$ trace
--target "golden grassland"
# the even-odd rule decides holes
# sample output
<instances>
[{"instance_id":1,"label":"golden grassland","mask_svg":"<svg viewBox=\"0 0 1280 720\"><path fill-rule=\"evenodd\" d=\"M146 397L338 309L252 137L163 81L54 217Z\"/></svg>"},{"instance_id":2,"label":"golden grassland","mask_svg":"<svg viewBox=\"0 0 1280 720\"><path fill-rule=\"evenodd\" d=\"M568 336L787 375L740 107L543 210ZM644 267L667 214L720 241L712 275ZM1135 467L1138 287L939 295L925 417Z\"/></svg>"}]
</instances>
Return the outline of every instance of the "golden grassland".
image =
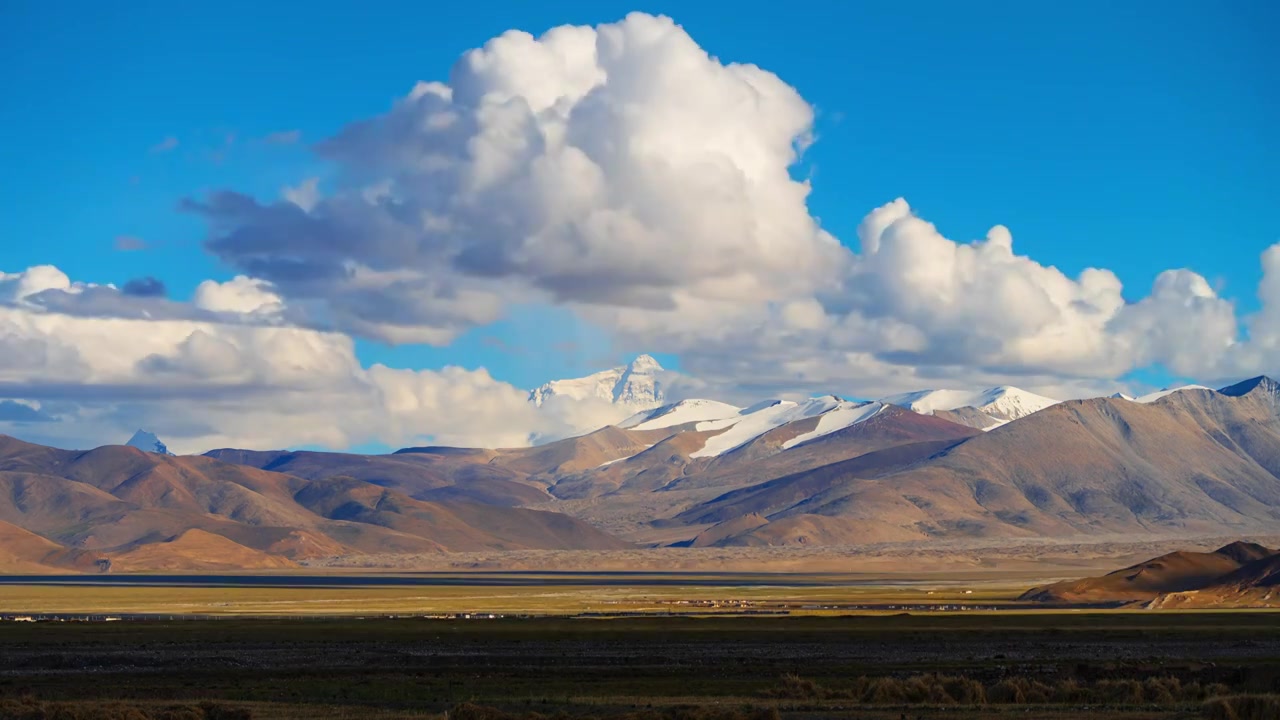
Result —
<instances>
[{"instance_id":1,"label":"golden grassland","mask_svg":"<svg viewBox=\"0 0 1280 720\"><path fill-rule=\"evenodd\" d=\"M992 603L1008 604L1026 588L1021 585L911 587L889 586L723 586L696 584L675 586L581 585L548 584L513 586L436 586L318 587L75 585L0 585L0 612L15 614L112 614L359 616L364 615L496 614L570 615L581 614L786 612L795 615L813 615L897 611L906 606L985 606ZM894 607L865 608L869 605Z\"/></svg>"}]
</instances>

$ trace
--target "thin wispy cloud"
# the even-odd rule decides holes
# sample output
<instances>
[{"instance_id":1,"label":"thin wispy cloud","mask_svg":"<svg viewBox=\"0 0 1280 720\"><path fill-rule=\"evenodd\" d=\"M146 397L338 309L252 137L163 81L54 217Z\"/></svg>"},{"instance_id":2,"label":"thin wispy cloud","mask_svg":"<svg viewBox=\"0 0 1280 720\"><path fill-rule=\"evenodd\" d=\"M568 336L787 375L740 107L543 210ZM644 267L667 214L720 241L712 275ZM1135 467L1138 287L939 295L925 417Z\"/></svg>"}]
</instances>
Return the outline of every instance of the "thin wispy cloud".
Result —
<instances>
[{"instance_id":1,"label":"thin wispy cloud","mask_svg":"<svg viewBox=\"0 0 1280 720\"><path fill-rule=\"evenodd\" d=\"M153 154L159 154L171 152L179 146L180 142L175 136L168 136L151 147L149 151Z\"/></svg>"},{"instance_id":2,"label":"thin wispy cloud","mask_svg":"<svg viewBox=\"0 0 1280 720\"><path fill-rule=\"evenodd\" d=\"M128 235L122 235L116 237L114 241L114 247L117 251L128 252L134 252L149 249L149 244L145 240L139 237Z\"/></svg>"},{"instance_id":3,"label":"thin wispy cloud","mask_svg":"<svg viewBox=\"0 0 1280 720\"><path fill-rule=\"evenodd\" d=\"M271 133L262 138L262 143L273 145L289 145L298 143L301 139L301 131L296 129L291 130L279 131Z\"/></svg>"},{"instance_id":4,"label":"thin wispy cloud","mask_svg":"<svg viewBox=\"0 0 1280 720\"><path fill-rule=\"evenodd\" d=\"M226 160L229 152L236 144L238 137L234 131L228 131L223 136L221 145L209 151L207 155L210 161L216 165L222 165Z\"/></svg>"}]
</instances>

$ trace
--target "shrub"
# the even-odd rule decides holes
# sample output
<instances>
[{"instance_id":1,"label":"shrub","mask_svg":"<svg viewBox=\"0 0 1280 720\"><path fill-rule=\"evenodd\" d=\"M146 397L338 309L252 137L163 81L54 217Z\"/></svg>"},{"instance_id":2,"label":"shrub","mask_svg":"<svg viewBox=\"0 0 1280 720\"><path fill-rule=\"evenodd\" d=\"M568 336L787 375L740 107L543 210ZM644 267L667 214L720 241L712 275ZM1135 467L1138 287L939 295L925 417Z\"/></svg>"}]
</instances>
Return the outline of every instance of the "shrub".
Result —
<instances>
[{"instance_id":1,"label":"shrub","mask_svg":"<svg viewBox=\"0 0 1280 720\"><path fill-rule=\"evenodd\" d=\"M57 703L43 702L29 697L18 700L0 700L0 720L252 720L252 712L245 708L235 708L212 703L204 703L200 706L174 706L161 709L154 709L114 702L85 704Z\"/></svg>"},{"instance_id":2,"label":"shrub","mask_svg":"<svg viewBox=\"0 0 1280 720\"><path fill-rule=\"evenodd\" d=\"M467 702L456 706L448 713L449 720L514 720L515 716L501 711L495 708Z\"/></svg>"},{"instance_id":3,"label":"shrub","mask_svg":"<svg viewBox=\"0 0 1280 720\"><path fill-rule=\"evenodd\" d=\"M767 693L769 696L787 699L815 699L825 696L824 691L818 684L811 680L803 678L795 674L788 673L781 677L779 685Z\"/></svg>"},{"instance_id":4,"label":"shrub","mask_svg":"<svg viewBox=\"0 0 1280 720\"><path fill-rule=\"evenodd\" d=\"M1131 680L1107 680L1099 681L1098 688L1101 699L1112 704L1133 705L1142 704L1144 699L1144 687L1142 682Z\"/></svg>"},{"instance_id":5,"label":"shrub","mask_svg":"<svg viewBox=\"0 0 1280 720\"><path fill-rule=\"evenodd\" d=\"M866 705L1036 705L1041 704L1134 706L1140 705L1172 706L1230 694L1227 686L1219 684L1205 686L1197 682L1184 683L1177 677L1151 677L1141 681L1134 679L1106 679L1088 683L1069 678L1046 682L1022 676L1010 676L988 685L969 677L932 674L905 677L858 677L850 684L839 687L826 687L794 674L781 677L779 684L763 692L768 697L798 700L843 699Z\"/></svg>"},{"instance_id":6,"label":"shrub","mask_svg":"<svg viewBox=\"0 0 1280 720\"><path fill-rule=\"evenodd\" d=\"M885 677L872 680L862 699L867 704L903 704L907 699L902 682L894 678Z\"/></svg>"},{"instance_id":7,"label":"shrub","mask_svg":"<svg viewBox=\"0 0 1280 720\"><path fill-rule=\"evenodd\" d=\"M610 716L608 720L780 720L777 708L738 707L687 705L668 708L661 713L651 710L647 710ZM449 720L548 720L546 716L536 713L519 714L506 712L497 708L469 703L463 703L453 708L448 714ZM570 716L561 711L550 720L595 720L590 717Z\"/></svg>"},{"instance_id":8,"label":"shrub","mask_svg":"<svg viewBox=\"0 0 1280 720\"><path fill-rule=\"evenodd\" d=\"M173 706L161 710L156 716L157 720L205 720L206 716L198 708L189 706Z\"/></svg>"},{"instance_id":9,"label":"shrub","mask_svg":"<svg viewBox=\"0 0 1280 720\"><path fill-rule=\"evenodd\" d=\"M1211 698L1203 706L1203 716L1209 720L1273 720L1280 717L1280 695L1235 695Z\"/></svg>"},{"instance_id":10,"label":"shrub","mask_svg":"<svg viewBox=\"0 0 1280 720\"><path fill-rule=\"evenodd\" d=\"M983 704L987 702L985 689L981 682L966 677L941 677L940 681L943 688L955 703L967 705Z\"/></svg>"},{"instance_id":11,"label":"shrub","mask_svg":"<svg viewBox=\"0 0 1280 720\"><path fill-rule=\"evenodd\" d=\"M1142 690L1143 700L1147 703L1162 705L1172 705L1182 697L1182 688L1180 680L1172 677L1167 678L1148 678L1143 684Z\"/></svg>"},{"instance_id":12,"label":"shrub","mask_svg":"<svg viewBox=\"0 0 1280 720\"><path fill-rule=\"evenodd\" d=\"M1005 679L986 690L987 701L992 704L1024 704L1027 700L1022 685L1010 679Z\"/></svg>"}]
</instances>

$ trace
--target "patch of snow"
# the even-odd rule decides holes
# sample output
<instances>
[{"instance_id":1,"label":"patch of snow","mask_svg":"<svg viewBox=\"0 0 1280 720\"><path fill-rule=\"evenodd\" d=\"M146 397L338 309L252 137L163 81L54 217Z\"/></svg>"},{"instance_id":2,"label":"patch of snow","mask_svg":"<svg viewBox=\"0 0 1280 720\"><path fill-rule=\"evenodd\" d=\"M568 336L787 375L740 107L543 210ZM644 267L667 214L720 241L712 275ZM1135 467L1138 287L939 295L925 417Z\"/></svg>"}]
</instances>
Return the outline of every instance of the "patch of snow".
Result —
<instances>
[{"instance_id":1,"label":"patch of snow","mask_svg":"<svg viewBox=\"0 0 1280 720\"><path fill-rule=\"evenodd\" d=\"M746 415L787 402L787 401L776 399L768 399L753 404L742 411L741 414Z\"/></svg>"},{"instance_id":2,"label":"patch of snow","mask_svg":"<svg viewBox=\"0 0 1280 720\"><path fill-rule=\"evenodd\" d=\"M783 443L783 450L788 449L857 424L871 418L886 407L882 403L874 402L859 403L843 402L835 408L821 415L818 423L814 430L795 437Z\"/></svg>"},{"instance_id":3,"label":"patch of snow","mask_svg":"<svg viewBox=\"0 0 1280 720\"><path fill-rule=\"evenodd\" d=\"M690 454L692 458L720 456L735 449L776 428L803 419L818 416L850 403L830 395L808 400L801 403L783 400L773 400L756 404L734 417L697 423L695 427L697 431L725 430L719 434L708 439L703 448Z\"/></svg>"},{"instance_id":4,"label":"patch of snow","mask_svg":"<svg viewBox=\"0 0 1280 720\"><path fill-rule=\"evenodd\" d=\"M1123 392L1117 392L1108 396L1109 399L1120 399L1128 401L1135 401L1136 398L1127 394Z\"/></svg>"},{"instance_id":5,"label":"patch of snow","mask_svg":"<svg viewBox=\"0 0 1280 720\"><path fill-rule=\"evenodd\" d=\"M1210 388L1200 385L1190 384L1173 388L1167 388L1135 398L1134 402L1146 404L1153 402L1176 392L1187 390L1210 390Z\"/></svg>"},{"instance_id":6,"label":"patch of snow","mask_svg":"<svg viewBox=\"0 0 1280 720\"><path fill-rule=\"evenodd\" d=\"M707 399L688 399L652 410L639 413L618 424L618 427L639 430L648 430L661 429L689 423L723 419L737 416L742 413L742 409L729 404Z\"/></svg>"}]
</instances>

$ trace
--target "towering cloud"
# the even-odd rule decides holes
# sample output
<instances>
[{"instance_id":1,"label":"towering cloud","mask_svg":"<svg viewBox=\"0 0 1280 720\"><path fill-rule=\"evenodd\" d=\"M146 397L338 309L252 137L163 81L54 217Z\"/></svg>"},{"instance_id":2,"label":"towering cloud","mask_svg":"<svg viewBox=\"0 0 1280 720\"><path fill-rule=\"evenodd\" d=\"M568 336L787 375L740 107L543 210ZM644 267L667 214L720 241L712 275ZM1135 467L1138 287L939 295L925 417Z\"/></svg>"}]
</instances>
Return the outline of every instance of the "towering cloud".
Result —
<instances>
[{"instance_id":1,"label":"towering cloud","mask_svg":"<svg viewBox=\"0 0 1280 720\"><path fill-rule=\"evenodd\" d=\"M220 193L190 206L208 217L214 230L207 247L226 261L279 287L289 297L322 299L348 331L394 340L447 342L459 328L494 319L505 302L546 300L639 308L672 308L674 293L691 299L756 303L802 295L834 284L849 256L806 210L808 187L788 173L809 137L813 112L799 94L775 75L750 65L724 64L710 56L670 19L634 13L615 25L555 28L539 38L513 30L462 56L447 83L422 82L384 115L353 123L319 148L338 168L340 190L326 197L266 205L233 192Z\"/></svg>"}]
</instances>

